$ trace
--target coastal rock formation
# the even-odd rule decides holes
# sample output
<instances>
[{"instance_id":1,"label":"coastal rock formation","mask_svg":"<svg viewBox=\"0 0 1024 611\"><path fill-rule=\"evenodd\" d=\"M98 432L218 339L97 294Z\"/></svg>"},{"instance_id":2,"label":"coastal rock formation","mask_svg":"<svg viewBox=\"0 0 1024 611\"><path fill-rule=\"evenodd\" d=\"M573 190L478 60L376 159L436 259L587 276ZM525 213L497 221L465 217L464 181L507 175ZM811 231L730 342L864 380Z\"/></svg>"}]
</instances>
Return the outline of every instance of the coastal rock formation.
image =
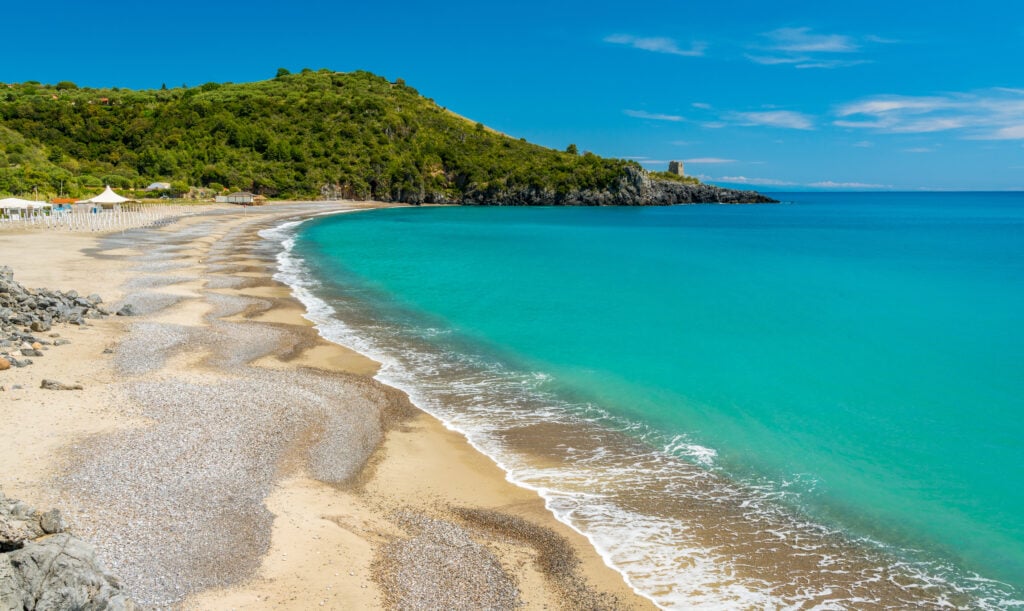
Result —
<instances>
[{"instance_id":1,"label":"coastal rock formation","mask_svg":"<svg viewBox=\"0 0 1024 611\"><path fill-rule=\"evenodd\" d=\"M134 603L121 592L121 586L117 578L107 572L98 560L91 545L65 532L66 526L59 511L39 512L21 501L6 498L0 491L0 608L31 611L49 609L107 610L115 611L136 609Z\"/></svg>"},{"instance_id":2,"label":"coastal rock formation","mask_svg":"<svg viewBox=\"0 0 1024 611\"><path fill-rule=\"evenodd\" d=\"M653 178L646 171L627 165L622 175L611 187L599 190L581 190L562 193L551 189L531 189L509 190L502 187L488 187L482 190L469 191L459 203L466 205L562 206L641 206L704 203L776 203L778 201L753 191L741 191L704 184L693 184Z\"/></svg>"},{"instance_id":3,"label":"coastal rock formation","mask_svg":"<svg viewBox=\"0 0 1024 611\"><path fill-rule=\"evenodd\" d=\"M75 290L64 292L45 289L34 290L26 288L13 279L13 271L8 266L0 266L0 359L9 366L22 367L32 363L28 358L20 359L16 357L43 357L43 346L58 345L68 342L59 340L51 342L32 334L51 331L53 324L62 322L83 326L87 319L97 319L107 316L108 312L101 306L102 300L98 294L82 298ZM0 363L0 370L9 368Z\"/></svg>"},{"instance_id":4,"label":"coastal rock formation","mask_svg":"<svg viewBox=\"0 0 1024 611\"><path fill-rule=\"evenodd\" d=\"M745 203L777 203L777 201L758 192L729 189L706 184L679 182L652 176L642 169L634 166L626 166L621 175L612 185L604 188L561 191L552 188L532 187L511 188L503 184L489 183L481 188L470 184L462 196L454 198L438 192L399 189L387 194L376 194L377 199L420 205L425 203L475 205L522 206L657 206L700 203L740 204Z\"/></svg>"}]
</instances>

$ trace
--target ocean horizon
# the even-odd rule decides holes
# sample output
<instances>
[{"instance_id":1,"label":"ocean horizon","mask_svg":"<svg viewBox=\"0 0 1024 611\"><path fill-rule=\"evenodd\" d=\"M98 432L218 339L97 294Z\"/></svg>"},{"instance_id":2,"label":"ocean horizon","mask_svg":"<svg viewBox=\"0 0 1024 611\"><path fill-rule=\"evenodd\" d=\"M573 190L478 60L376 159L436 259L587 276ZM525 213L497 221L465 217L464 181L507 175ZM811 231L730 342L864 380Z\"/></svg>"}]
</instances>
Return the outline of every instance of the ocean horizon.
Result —
<instances>
[{"instance_id":1,"label":"ocean horizon","mask_svg":"<svg viewBox=\"0 0 1024 611\"><path fill-rule=\"evenodd\" d=\"M396 208L318 218L264 233L282 243L278 277L291 286L324 337L359 350L384 364L378 378L398 388L497 462L515 483L538 491L556 517L582 532L635 589L663 607L933 605L1004 608L1024 605L1024 444L1024 425L1019 418L1024 392L1024 193L777 193L779 205L606 208Z\"/></svg>"}]
</instances>

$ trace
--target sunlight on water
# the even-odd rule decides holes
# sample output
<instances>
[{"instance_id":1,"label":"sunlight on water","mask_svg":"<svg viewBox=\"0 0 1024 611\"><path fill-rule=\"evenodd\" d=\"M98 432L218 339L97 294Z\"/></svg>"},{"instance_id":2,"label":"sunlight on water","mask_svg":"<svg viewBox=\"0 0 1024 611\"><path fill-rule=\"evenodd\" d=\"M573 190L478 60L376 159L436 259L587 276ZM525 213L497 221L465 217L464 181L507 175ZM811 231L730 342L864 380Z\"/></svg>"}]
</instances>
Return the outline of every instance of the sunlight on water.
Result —
<instances>
[{"instance_id":1,"label":"sunlight on water","mask_svg":"<svg viewBox=\"0 0 1024 611\"><path fill-rule=\"evenodd\" d=\"M358 348L386 365L380 374L496 460L517 483L540 491L556 516L582 531L636 588L666 607L795 605L972 606L1004 608L1018 604L1024 571L1024 426L1018 416L1024 391L1024 197L1012 194L801 194L786 206L697 206L647 209L394 209L322 219L265 233L283 244L280 278L291 284L325 337Z\"/></svg>"}]
</instances>

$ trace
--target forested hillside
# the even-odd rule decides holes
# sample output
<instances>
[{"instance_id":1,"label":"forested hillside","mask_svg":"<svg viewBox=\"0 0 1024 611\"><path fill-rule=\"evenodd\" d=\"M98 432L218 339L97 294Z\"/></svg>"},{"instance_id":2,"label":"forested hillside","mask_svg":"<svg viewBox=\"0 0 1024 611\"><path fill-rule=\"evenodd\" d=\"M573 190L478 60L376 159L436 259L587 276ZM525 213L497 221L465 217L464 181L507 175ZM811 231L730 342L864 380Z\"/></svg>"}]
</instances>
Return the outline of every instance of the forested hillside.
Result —
<instances>
[{"instance_id":1,"label":"forested hillside","mask_svg":"<svg viewBox=\"0 0 1024 611\"><path fill-rule=\"evenodd\" d=\"M289 74L283 70L272 80L241 84L216 84L145 91L80 88L69 82L47 85L32 82L0 85L0 193L81 194L106 184L122 188L141 188L154 181L170 182L178 192L194 187L251 191L278 198L316 198L327 192L343 197L410 202L486 203L487 198L507 199L496 203L579 203L580 194L615 194L606 203L631 203L618 196L623 187L652 179L633 161L601 158L592 154L553 150L500 134L453 114L398 80L393 83L367 72L338 73L325 70ZM697 182L659 173L656 181Z\"/></svg>"}]
</instances>

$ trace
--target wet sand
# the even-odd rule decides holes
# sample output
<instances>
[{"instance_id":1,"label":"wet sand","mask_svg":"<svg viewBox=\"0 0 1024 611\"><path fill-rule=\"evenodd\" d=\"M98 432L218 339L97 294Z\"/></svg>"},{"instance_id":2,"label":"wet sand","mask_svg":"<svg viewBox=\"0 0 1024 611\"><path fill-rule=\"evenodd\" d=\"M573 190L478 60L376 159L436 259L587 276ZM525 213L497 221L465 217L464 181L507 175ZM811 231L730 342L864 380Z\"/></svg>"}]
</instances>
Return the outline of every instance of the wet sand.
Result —
<instances>
[{"instance_id":1,"label":"wet sand","mask_svg":"<svg viewBox=\"0 0 1024 611\"><path fill-rule=\"evenodd\" d=\"M649 608L577 533L555 520L534 493L508 483L502 471L459 436L410 404L405 395L370 378L378 366L368 358L319 338L286 288L272 280L275 253L255 233L286 220L348 206L344 204L293 204L245 210L215 210L152 229L104 235L26 232L0 235L0 261L14 268L16 280L27 286L100 293L108 303L130 303L139 315L53 329L73 343L53 348L27 368L0 372L0 385L24 387L0 393L0 434L15 441L0 448L3 491L39 506L58 506L65 512L74 532L96 545L102 558L141 604L193 608L481 608ZM84 385L84 391L48 391L37 388L42 377Z\"/></svg>"}]
</instances>

